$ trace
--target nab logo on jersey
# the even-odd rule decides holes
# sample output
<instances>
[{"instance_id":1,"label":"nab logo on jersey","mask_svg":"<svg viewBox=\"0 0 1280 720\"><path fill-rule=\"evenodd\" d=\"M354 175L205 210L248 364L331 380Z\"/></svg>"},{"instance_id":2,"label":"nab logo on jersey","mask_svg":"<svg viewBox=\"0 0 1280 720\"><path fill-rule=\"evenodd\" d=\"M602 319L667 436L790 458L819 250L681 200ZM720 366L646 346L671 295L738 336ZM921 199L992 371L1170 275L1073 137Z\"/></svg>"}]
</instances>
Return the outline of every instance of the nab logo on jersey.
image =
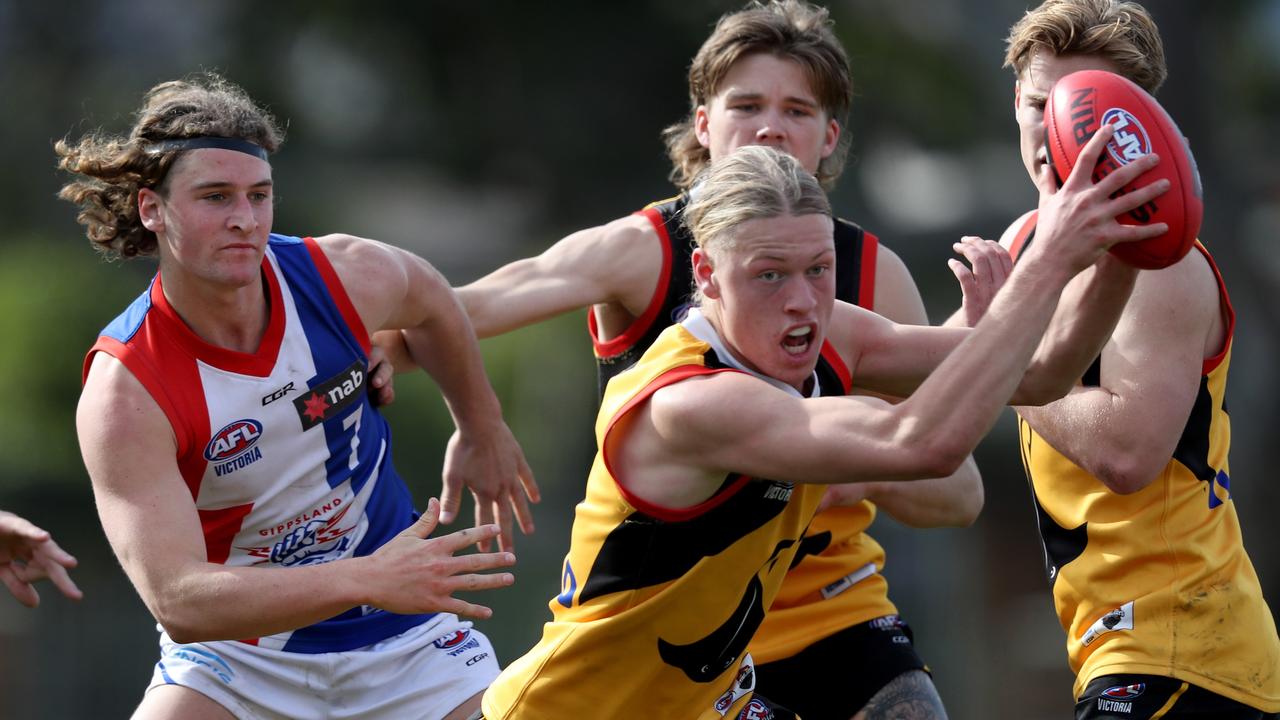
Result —
<instances>
[{"instance_id":1,"label":"nab logo on jersey","mask_svg":"<svg viewBox=\"0 0 1280 720\"><path fill-rule=\"evenodd\" d=\"M310 391L294 399L293 403L300 419L304 430L308 430L338 415L342 411L362 398L366 379L363 361L357 360L348 367L332 377L313 387Z\"/></svg>"},{"instance_id":2,"label":"nab logo on jersey","mask_svg":"<svg viewBox=\"0 0 1280 720\"><path fill-rule=\"evenodd\" d=\"M264 427L259 421L252 419L241 419L230 423L214 434L205 448L204 456L207 461L214 463L230 460L247 452L254 447L261 436Z\"/></svg>"}]
</instances>

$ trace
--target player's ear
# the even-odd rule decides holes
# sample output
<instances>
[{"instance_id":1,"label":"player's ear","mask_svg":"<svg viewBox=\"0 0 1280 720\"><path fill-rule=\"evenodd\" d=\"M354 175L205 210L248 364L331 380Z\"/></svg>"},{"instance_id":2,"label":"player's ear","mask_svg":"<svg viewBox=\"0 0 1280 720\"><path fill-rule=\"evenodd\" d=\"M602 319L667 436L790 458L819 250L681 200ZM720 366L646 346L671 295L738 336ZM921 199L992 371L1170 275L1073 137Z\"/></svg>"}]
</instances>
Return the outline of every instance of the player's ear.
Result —
<instances>
[{"instance_id":1,"label":"player's ear","mask_svg":"<svg viewBox=\"0 0 1280 720\"><path fill-rule=\"evenodd\" d=\"M720 295L718 285L718 281L715 276L711 256L702 248L694 248L692 255L692 261L695 283L700 294L704 297L710 299L719 299Z\"/></svg>"},{"instance_id":2,"label":"player's ear","mask_svg":"<svg viewBox=\"0 0 1280 720\"><path fill-rule=\"evenodd\" d=\"M700 145L705 148L710 148L709 119L707 105L699 105L695 111L693 119L693 128L694 134Z\"/></svg>"},{"instance_id":3,"label":"player's ear","mask_svg":"<svg viewBox=\"0 0 1280 720\"><path fill-rule=\"evenodd\" d=\"M1020 80L1015 80L1014 89L1014 109L1016 114L1019 108L1020 102L1020 95L1021 89L1020 84Z\"/></svg>"},{"instance_id":4,"label":"player's ear","mask_svg":"<svg viewBox=\"0 0 1280 720\"><path fill-rule=\"evenodd\" d=\"M140 188L138 192L138 208L140 221L146 229L154 233L158 233L164 230L163 212L161 212L162 200L155 190L148 188Z\"/></svg>"}]
</instances>

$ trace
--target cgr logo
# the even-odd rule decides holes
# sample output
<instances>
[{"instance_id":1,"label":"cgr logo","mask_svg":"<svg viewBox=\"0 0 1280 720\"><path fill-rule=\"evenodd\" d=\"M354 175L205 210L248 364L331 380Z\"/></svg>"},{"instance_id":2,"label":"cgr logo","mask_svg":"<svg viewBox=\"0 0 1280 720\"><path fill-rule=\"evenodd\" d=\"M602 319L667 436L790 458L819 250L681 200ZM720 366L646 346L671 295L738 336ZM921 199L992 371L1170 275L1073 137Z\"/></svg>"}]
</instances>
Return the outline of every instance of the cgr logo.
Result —
<instances>
[{"instance_id":1,"label":"cgr logo","mask_svg":"<svg viewBox=\"0 0 1280 720\"><path fill-rule=\"evenodd\" d=\"M1137 118L1123 108L1110 108L1102 116L1101 125L1113 124L1115 136L1108 142L1107 150L1113 160L1120 166L1126 165L1151 152L1151 144L1147 133Z\"/></svg>"},{"instance_id":2,"label":"cgr logo","mask_svg":"<svg viewBox=\"0 0 1280 720\"><path fill-rule=\"evenodd\" d=\"M230 423L214 434L206 446L204 456L207 461L216 463L233 459L243 454L253 448L263 432L263 424L254 419L241 419Z\"/></svg>"}]
</instances>

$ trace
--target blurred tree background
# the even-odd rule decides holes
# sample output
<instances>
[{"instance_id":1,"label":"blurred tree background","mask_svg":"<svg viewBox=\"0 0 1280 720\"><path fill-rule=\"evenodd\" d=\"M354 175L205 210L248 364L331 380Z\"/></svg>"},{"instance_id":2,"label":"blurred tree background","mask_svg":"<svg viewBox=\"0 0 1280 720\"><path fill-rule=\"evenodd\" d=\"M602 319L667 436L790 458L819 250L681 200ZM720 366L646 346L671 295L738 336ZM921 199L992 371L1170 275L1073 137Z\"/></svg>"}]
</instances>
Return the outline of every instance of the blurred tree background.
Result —
<instances>
[{"instance_id":1,"label":"blurred tree background","mask_svg":"<svg viewBox=\"0 0 1280 720\"><path fill-rule=\"evenodd\" d=\"M569 231L605 222L672 193L659 131L687 113L686 65L720 14L741 6L724 0L650 0L638 3L385 3L117 0L38 3L0 0L0 95L4 100L0 156L0 215L7 227L0 244L0 355L6 410L0 417L0 506L30 517L82 561L74 576L87 595L78 605L42 586L43 606L31 612L0 594L0 718L126 717L140 697L157 655L154 624L106 546L76 444L73 421L83 354L99 330L146 286L153 263L104 264L88 247L71 207L53 197L65 178L54 170L53 141L94 130L125 131L144 91L157 82L204 69L218 70L239 83L287 124L289 140L273 160L279 200L275 228L290 235L346 231L402 245L425 256L460 285L510 260L538 252ZM949 315L960 295L944 263L962 233L994 237L1036 199L1018 157L1011 73L1001 68L1004 34L1027 0L837 0L829 5L852 61L858 94L846 131L854 136L849 166L832 198L837 212L876 231L912 268L935 322ZM1203 237L1222 267L1239 317L1229 403L1234 418L1233 491L1251 554L1274 608L1280 601L1280 555L1267 508L1280 505L1280 488L1265 480L1279 416L1274 361L1280 341L1280 269L1273 238L1280 221L1280 171L1270 139L1280 117L1280 2L1150 0L1170 54L1171 76L1160 97L1193 143L1207 192ZM976 453L986 481L987 508L971 530L909 531L882 517L872 531L888 549L887 577L954 718L1059 718L1071 712L1070 681L1010 417L1005 417ZM535 643L557 587L571 519L593 453L594 375L582 312L483 344L488 370L544 490L536 536L520 539L517 586L482 597L498 614L483 625L506 663ZM392 418L398 466L421 502L439 491L439 468L450 425L436 391L426 377L400 377Z\"/></svg>"}]
</instances>

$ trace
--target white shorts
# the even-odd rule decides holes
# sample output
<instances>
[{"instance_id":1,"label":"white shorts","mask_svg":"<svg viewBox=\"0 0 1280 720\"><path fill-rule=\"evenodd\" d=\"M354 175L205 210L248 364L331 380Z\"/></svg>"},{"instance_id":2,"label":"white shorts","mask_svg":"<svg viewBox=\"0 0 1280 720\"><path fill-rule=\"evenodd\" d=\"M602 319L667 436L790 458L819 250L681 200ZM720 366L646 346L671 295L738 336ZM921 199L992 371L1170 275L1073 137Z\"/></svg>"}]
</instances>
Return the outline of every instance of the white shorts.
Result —
<instances>
[{"instance_id":1,"label":"white shorts","mask_svg":"<svg viewBox=\"0 0 1280 720\"><path fill-rule=\"evenodd\" d=\"M160 638L161 656L147 690L170 683L186 687L206 695L241 720L366 718L391 720L441 718L484 689L500 674L493 648L485 636L454 615L442 612L415 628L372 645L344 652L308 654L265 649L239 642L221 641L177 645L163 631Z\"/></svg>"}]
</instances>

